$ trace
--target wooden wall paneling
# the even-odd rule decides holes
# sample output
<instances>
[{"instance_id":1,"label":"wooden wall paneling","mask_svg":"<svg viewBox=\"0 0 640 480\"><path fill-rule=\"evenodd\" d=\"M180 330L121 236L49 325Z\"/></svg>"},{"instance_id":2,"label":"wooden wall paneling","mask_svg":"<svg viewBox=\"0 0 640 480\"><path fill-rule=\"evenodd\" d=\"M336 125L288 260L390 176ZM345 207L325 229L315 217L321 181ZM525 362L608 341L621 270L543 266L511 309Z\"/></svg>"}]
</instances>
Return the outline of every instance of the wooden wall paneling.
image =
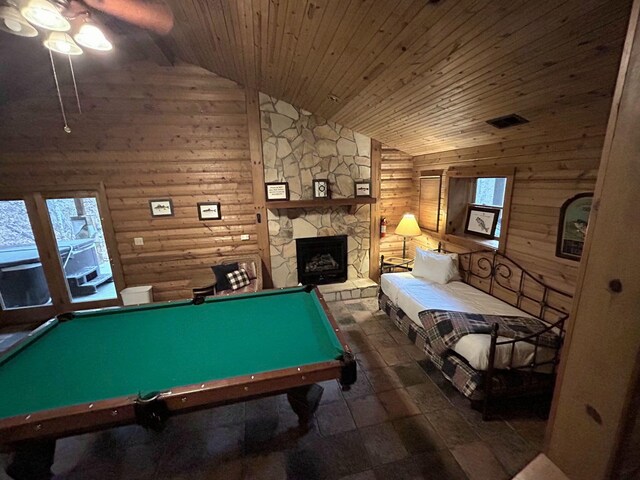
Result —
<instances>
[{"instance_id":1,"label":"wooden wall paneling","mask_svg":"<svg viewBox=\"0 0 640 480\"><path fill-rule=\"evenodd\" d=\"M253 201L256 223L258 247L263 264L263 283L265 288L272 287L271 270L271 257L269 239L267 211L265 204L266 199L264 185L264 168L262 150L262 141L260 117L259 91L247 88L247 118L248 124L251 155L253 196Z\"/></svg>"},{"instance_id":2,"label":"wooden wall paneling","mask_svg":"<svg viewBox=\"0 0 640 480\"><path fill-rule=\"evenodd\" d=\"M594 133L574 138L566 137L564 131L558 131L554 141L539 140L528 145L524 139L490 145L483 145L414 157L413 175L417 182L422 170L437 168L445 168L444 185L455 179L451 176L473 172L477 174L489 174L493 171L515 172L514 178L508 229L504 232L506 236L505 253L539 276L540 279L559 289L572 292L575 286L578 262L555 257L555 249L560 207L564 201L577 193L593 191L599 162L598 155L602 150L603 136ZM427 232L412 241L413 246L427 246L433 248L446 237ZM464 250L477 249L478 245L463 242L456 247L448 243L447 248ZM441 202L445 211L449 194L443 187ZM413 193L413 201L417 203L419 194L417 187ZM443 232L446 220L444 214L440 224Z\"/></svg>"},{"instance_id":3,"label":"wooden wall paneling","mask_svg":"<svg viewBox=\"0 0 640 480\"><path fill-rule=\"evenodd\" d=\"M535 137L553 138L559 128L570 134L605 123L632 0L583 0L527 2L523 0L428 2L417 0L323 0L308 2L253 0L232 1L170 0L176 16L176 27L172 33L179 56L218 73L344 125L401 150L416 155ZM485 124L486 119L513 112L522 113L532 123L503 132Z\"/></svg>"},{"instance_id":4,"label":"wooden wall paneling","mask_svg":"<svg viewBox=\"0 0 640 480\"><path fill-rule=\"evenodd\" d=\"M640 252L637 239L640 234L640 223L626 219L637 218L637 206L640 196L636 183L640 145L637 128L640 117L640 1L635 0L603 151L602 158L572 312L572 319L562 355L558 382L547 432L545 452L570 478L606 479L637 477L638 470L623 476L624 460L630 454L637 466L637 452L627 436L637 425L639 394L640 324L637 319L640 306Z\"/></svg>"},{"instance_id":5,"label":"wooden wall paneling","mask_svg":"<svg viewBox=\"0 0 640 480\"><path fill-rule=\"evenodd\" d=\"M411 156L403 152L382 145L381 151L379 211L380 217L387 218L387 235L380 240L380 255L391 256L402 256L402 238L394 234L395 228L404 214L408 212L417 213L413 199L413 162Z\"/></svg>"},{"instance_id":6,"label":"wooden wall paneling","mask_svg":"<svg viewBox=\"0 0 640 480\"><path fill-rule=\"evenodd\" d=\"M77 78L84 114L68 113L71 135L62 131L55 92L44 91L21 101L0 105L1 117L12 119L0 125L0 188L36 188L36 185L63 188L104 184L106 196L126 286L153 285L156 301L191 297L192 279L210 275L210 265L221 257L259 252L263 236L258 231L254 206L254 184L248 105L244 87L191 64L164 67L147 64L131 65L102 73L98 76ZM172 198L176 214L170 218L151 218L147 200L164 197ZM205 201L221 201L222 220L202 222L198 219L196 203ZM145 238L143 247L132 244L135 237ZM64 76L62 88L67 93L69 85ZM64 97L68 105L73 105L74 98ZM249 241L240 241L243 234L250 235Z\"/></svg>"},{"instance_id":7,"label":"wooden wall paneling","mask_svg":"<svg viewBox=\"0 0 640 480\"><path fill-rule=\"evenodd\" d=\"M370 241L369 264L369 277L376 282L379 280L380 272L380 230L381 208L380 204L381 200L381 179L382 147L381 142L371 139L371 177L372 195L377 201L370 205Z\"/></svg>"}]
</instances>

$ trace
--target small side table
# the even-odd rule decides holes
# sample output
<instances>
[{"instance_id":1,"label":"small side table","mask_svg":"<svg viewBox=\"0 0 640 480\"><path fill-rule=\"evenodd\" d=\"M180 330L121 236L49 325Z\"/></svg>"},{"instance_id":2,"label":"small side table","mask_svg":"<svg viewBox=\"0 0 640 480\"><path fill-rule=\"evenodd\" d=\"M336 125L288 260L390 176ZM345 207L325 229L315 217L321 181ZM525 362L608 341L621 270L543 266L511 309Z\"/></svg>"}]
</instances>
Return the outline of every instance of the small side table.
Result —
<instances>
[{"instance_id":1,"label":"small side table","mask_svg":"<svg viewBox=\"0 0 640 480\"><path fill-rule=\"evenodd\" d=\"M397 257L389 257L381 256L381 273L389 273L397 271L411 271L414 266L414 259Z\"/></svg>"}]
</instances>

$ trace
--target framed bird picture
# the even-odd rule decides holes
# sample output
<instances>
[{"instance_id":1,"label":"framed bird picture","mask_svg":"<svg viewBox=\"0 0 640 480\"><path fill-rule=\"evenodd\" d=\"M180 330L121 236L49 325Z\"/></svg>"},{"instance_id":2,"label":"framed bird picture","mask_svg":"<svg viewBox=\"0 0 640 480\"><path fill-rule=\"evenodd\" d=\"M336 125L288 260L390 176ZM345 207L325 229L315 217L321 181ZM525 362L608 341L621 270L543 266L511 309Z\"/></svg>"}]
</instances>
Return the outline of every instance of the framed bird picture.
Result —
<instances>
[{"instance_id":1,"label":"framed bird picture","mask_svg":"<svg viewBox=\"0 0 640 480\"><path fill-rule=\"evenodd\" d=\"M499 218L501 209L499 208L485 206L481 206L470 204L468 208L467 217L465 225L465 233L490 239L494 239L498 220Z\"/></svg>"},{"instance_id":2,"label":"framed bird picture","mask_svg":"<svg viewBox=\"0 0 640 480\"><path fill-rule=\"evenodd\" d=\"M593 198L593 193L581 193L567 200L561 207L556 248L556 256L573 260L579 261L583 250Z\"/></svg>"}]
</instances>

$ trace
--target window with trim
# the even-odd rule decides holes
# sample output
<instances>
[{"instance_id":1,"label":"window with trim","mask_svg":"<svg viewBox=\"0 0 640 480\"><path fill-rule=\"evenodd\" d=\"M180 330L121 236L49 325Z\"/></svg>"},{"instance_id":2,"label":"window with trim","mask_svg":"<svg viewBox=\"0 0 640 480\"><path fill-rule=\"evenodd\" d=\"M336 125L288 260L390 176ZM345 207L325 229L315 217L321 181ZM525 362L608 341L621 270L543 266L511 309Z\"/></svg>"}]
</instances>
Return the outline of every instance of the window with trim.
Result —
<instances>
[{"instance_id":1,"label":"window with trim","mask_svg":"<svg viewBox=\"0 0 640 480\"><path fill-rule=\"evenodd\" d=\"M4 193L0 198L0 322L40 321L64 312L80 308L97 308L119 304L117 291L122 285L120 269L110 253L117 250L110 222L105 226L105 216L100 205L106 205L104 189L101 185L97 190L83 191L56 190L25 193ZM117 271L112 270L117 265Z\"/></svg>"},{"instance_id":2,"label":"window with trim","mask_svg":"<svg viewBox=\"0 0 640 480\"><path fill-rule=\"evenodd\" d=\"M445 235L447 240L460 243L470 248L493 248L501 251L505 251L511 199L515 169L508 167L496 167L494 168L477 168L451 169L447 171L446 198L446 222ZM489 226L494 219L497 210L497 223L493 236L481 235L477 226L473 223L472 218L479 224L489 222L485 227Z\"/></svg>"},{"instance_id":3,"label":"window with trim","mask_svg":"<svg viewBox=\"0 0 640 480\"><path fill-rule=\"evenodd\" d=\"M507 178L503 177L488 177L486 178L477 178L475 182L474 204L481 206L489 206L499 208L500 212L498 219L494 237L496 239L500 238L502 221Z\"/></svg>"},{"instance_id":4,"label":"window with trim","mask_svg":"<svg viewBox=\"0 0 640 480\"><path fill-rule=\"evenodd\" d=\"M419 185L419 206L418 223L421 228L435 232L439 231L440 206L442 175L442 170L436 171L426 171L420 172Z\"/></svg>"}]
</instances>

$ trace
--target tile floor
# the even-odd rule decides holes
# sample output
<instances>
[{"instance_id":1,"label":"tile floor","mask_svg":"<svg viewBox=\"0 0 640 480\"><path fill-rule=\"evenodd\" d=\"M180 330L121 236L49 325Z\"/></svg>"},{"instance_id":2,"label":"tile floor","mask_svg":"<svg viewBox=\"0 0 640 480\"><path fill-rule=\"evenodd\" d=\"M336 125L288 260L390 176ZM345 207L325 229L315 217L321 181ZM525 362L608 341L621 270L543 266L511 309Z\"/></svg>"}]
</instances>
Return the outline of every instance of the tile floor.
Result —
<instances>
[{"instance_id":1,"label":"tile floor","mask_svg":"<svg viewBox=\"0 0 640 480\"><path fill-rule=\"evenodd\" d=\"M283 395L198 412L171 419L163 433L148 432L135 425L58 441L54 470L56 480L87 479L160 479L226 479L309 479L381 480L424 479L497 480L510 478L535 457L541 447L546 422L527 408L512 408L489 422L483 422L478 412L470 409L469 402L453 389L377 307L376 298L334 302L329 305L358 355L359 379L349 392L342 392L336 381L326 382L323 399L310 430L304 434L297 429L297 420ZM3 468L9 457L0 455L0 480L8 479Z\"/></svg>"}]
</instances>

